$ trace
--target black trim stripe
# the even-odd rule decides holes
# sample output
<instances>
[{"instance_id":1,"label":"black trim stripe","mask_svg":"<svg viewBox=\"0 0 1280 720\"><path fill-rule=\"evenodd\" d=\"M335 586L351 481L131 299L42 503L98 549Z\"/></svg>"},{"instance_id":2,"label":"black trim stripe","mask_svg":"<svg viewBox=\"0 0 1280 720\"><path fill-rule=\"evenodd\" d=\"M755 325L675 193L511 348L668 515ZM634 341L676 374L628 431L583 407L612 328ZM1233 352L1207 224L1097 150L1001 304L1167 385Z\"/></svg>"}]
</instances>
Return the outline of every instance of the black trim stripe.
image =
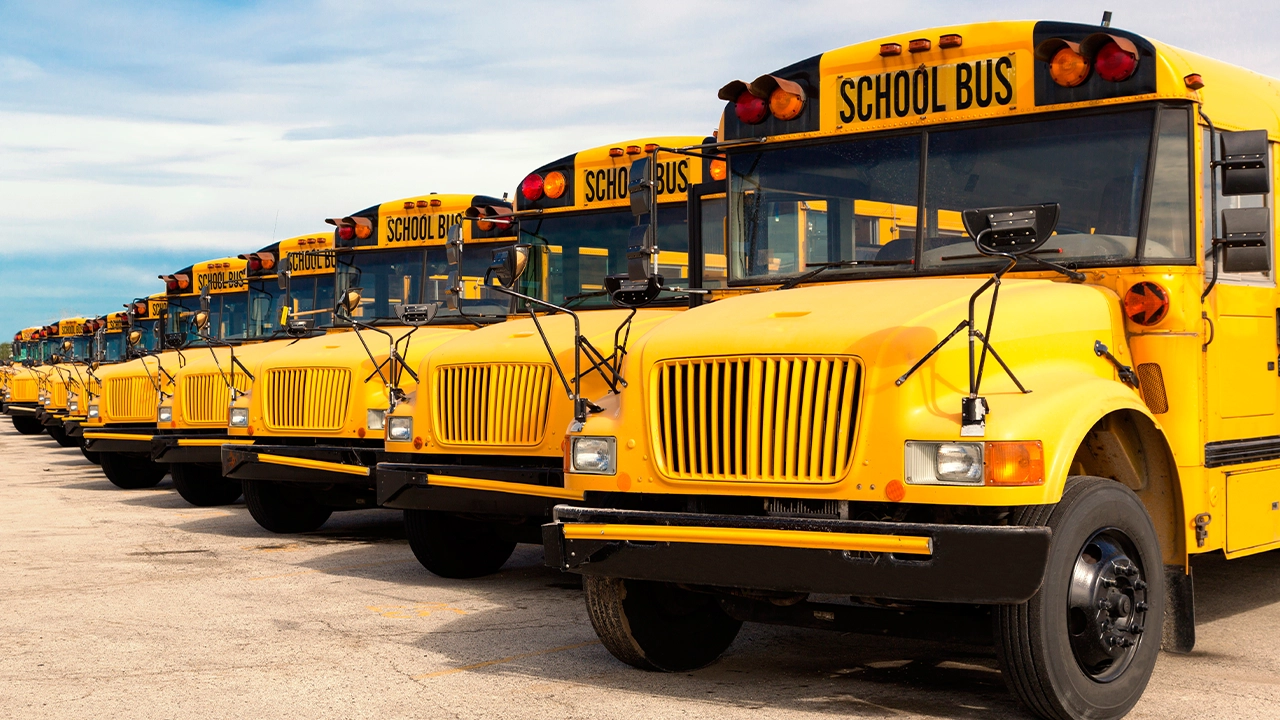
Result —
<instances>
[{"instance_id":1,"label":"black trim stripe","mask_svg":"<svg viewBox=\"0 0 1280 720\"><path fill-rule=\"evenodd\" d=\"M1212 442L1205 445L1205 461L1204 466L1208 468L1242 464L1276 459L1280 459L1280 436L1269 436L1257 438Z\"/></svg>"}]
</instances>

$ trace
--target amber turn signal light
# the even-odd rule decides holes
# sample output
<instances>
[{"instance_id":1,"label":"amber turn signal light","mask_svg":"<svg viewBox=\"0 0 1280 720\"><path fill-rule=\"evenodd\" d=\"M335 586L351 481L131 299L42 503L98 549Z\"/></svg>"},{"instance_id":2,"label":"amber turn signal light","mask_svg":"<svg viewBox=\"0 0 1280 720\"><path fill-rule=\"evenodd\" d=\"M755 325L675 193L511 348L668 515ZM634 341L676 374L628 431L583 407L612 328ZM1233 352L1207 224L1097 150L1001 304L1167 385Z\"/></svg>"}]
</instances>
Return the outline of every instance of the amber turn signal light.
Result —
<instances>
[{"instance_id":1,"label":"amber turn signal light","mask_svg":"<svg viewBox=\"0 0 1280 720\"><path fill-rule=\"evenodd\" d=\"M1031 486L1045 484L1042 442L1038 441L1030 442L989 442L984 445L985 485L994 486Z\"/></svg>"},{"instance_id":2,"label":"amber turn signal light","mask_svg":"<svg viewBox=\"0 0 1280 720\"><path fill-rule=\"evenodd\" d=\"M885 43L880 45L879 54L882 57L887 57L900 55L902 51L901 45L897 43Z\"/></svg>"},{"instance_id":3,"label":"amber turn signal light","mask_svg":"<svg viewBox=\"0 0 1280 720\"><path fill-rule=\"evenodd\" d=\"M558 171L552 171L545 176L543 189L546 196L552 199L557 199L561 197L566 189L567 183L564 175Z\"/></svg>"},{"instance_id":4,"label":"amber turn signal light","mask_svg":"<svg viewBox=\"0 0 1280 720\"><path fill-rule=\"evenodd\" d=\"M727 167L725 161L717 159L711 161L709 170L712 180L721 181L725 179L727 175Z\"/></svg>"},{"instance_id":5,"label":"amber turn signal light","mask_svg":"<svg viewBox=\"0 0 1280 720\"><path fill-rule=\"evenodd\" d=\"M1167 315L1170 303L1168 292L1161 286L1153 282L1145 281L1134 284L1126 293L1123 300L1123 307L1126 317L1137 324L1145 326L1155 325L1162 321Z\"/></svg>"},{"instance_id":6,"label":"amber turn signal light","mask_svg":"<svg viewBox=\"0 0 1280 720\"><path fill-rule=\"evenodd\" d=\"M939 39L939 48L946 49L961 47L963 42L962 36L958 34L944 34Z\"/></svg>"}]
</instances>

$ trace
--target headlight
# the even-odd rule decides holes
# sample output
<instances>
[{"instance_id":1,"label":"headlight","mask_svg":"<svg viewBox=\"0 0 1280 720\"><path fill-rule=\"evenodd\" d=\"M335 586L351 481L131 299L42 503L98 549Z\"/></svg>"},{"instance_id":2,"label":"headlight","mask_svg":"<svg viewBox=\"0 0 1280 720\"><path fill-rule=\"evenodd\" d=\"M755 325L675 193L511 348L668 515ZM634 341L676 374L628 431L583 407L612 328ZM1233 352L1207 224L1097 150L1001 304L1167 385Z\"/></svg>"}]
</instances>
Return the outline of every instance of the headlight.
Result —
<instances>
[{"instance_id":1,"label":"headlight","mask_svg":"<svg viewBox=\"0 0 1280 720\"><path fill-rule=\"evenodd\" d=\"M404 416L399 417L391 417L387 423L387 436L388 440L404 442L411 440L413 432L413 424L412 417Z\"/></svg>"},{"instance_id":2,"label":"headlight","mask_svg":"<svg viewBox=\"0 0 1280 720\"><path fill-rule=\"evenodd\" d=\"M611 475L615 473L616 441L614 437L573 437L571 441L570 457L572 471L580 473Z\"/></svg>"},{"instance_id":3,"label":"headlight","mask_svg":"<svg viewBox=\"0 0 1280 720\"><path fill-rule=\"evenodd\" d=\"M229 426L238 428L247 427L249 423L249 412L248 408L231 408L229 416Z\"/></svg>"},{"instance_id":4,"label":"headlight","mask_svg":"<svg viewBox=\"0 0 1280 720\"><path fill-rule=\"evenodd\" d=\"M169 422L173 420L172 406L160 406L158 412L158 422Z\"/></svg>"},{"instance_id":5,"label":"headlight","mask_svg":"<svg viewBox=\"0 0 1280 720\"><path fill-rule=\"evenodd\" d=\"M87 417L95 419L99 417L99 405L90 405L88 408Z\"/></svg>"},{"instance_id":6,"label":"headlight","mask_svg":"<svg viewBox=\"0 0 1280 720\"><path fill-rule=\"evenodd\" d=\"M386 410L374 409L367 410L367 430L382 431L385 426Z\"/></svg>"},{"instance_id":7,"label":"headlight","mask_svg":"<svg viewBox=\"0 0 1280 720\"><path fill-rule=\"evenodd\" d=\"M68 404L68 408L69 412L74 413L78 412L78 401L73 399L74 400L69 400Z\"/></svg>"},{"instance_id":8,"label":"headlight","mask_svg":"<svg viewBox=\"0 0 1280 720\"><path fill-rule=\"evenodd\" d=\"M905 456L905 479L908 484L941 484L982 485L984 480L984 445L979 443L921 442L907 441Z\"/></svg>"}]
</instances>

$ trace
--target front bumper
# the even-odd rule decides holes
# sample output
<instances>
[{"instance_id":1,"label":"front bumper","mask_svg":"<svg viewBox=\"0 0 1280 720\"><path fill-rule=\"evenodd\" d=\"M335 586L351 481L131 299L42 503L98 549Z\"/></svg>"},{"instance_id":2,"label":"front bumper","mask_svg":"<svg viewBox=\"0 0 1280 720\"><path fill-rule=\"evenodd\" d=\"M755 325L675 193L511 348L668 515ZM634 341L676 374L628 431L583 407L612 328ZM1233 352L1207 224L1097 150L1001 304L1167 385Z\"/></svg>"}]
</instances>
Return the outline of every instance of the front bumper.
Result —
<instances>
[{"instance_id":1,"label":"front bumper","mask_svg":"<svg viewBox=\"0 0 1280 720\"><path fill-rule=\"evenodd\" d=\"M9 415L23 417L34 417L36 412L44 408L33 402L9 402L5 404L4 412Z\"/></svg>"},{"instance_id":2,"label":"front bumper","mask_svg":"<svg viewBox=\"0 0 1280 720\"><path fill-rule=\"evenodd\" d=\"M380 462L376 469L378 504L385 507L494 515L550 518L557 504L583 500L583 493L563 489L563 472L560 468L534 467L506 467Z\"/></svg>"},{"instance_id":3,"label":"front bumper","mask_svg":"<svg viewBox=\"0 0 1280 720\"><path fill-rule=\"evenodd\" d=\"M330 485L347 485L373 489L374 484L373 469L382 456L382 450L359 447L327 446L252 445L222 444L220 455L223 475L228 478L246 480L262 480Z\"/></svg>"},{"instance_id":4,"label":"front bumper","mask_svg":"<svg viewBox=\"0 0 1280 720\"><path fill-rule=\"evenodd\" d=\"M92 452L121 453L150 453L151 442L155 432L154 426L150 427L126 427L78 428L84 441L84 450Z\"/></svg>"},{"instance_id":5,"label":"front bumper","mask_svg":"<svg viewBox=\"0 0 1280 720\"><path fill-rule=\"evenodd\" d=\"M744 516L582 508L562 505L555 508L555 522L542 526L547 566L588 575L783 592L824 593L903 600L991 604L1020 603L1038 591L1046 568L1051 530L1044 528Z\"/></svg>"},{"instance_id":6,"label":"front bumper","mask_svg":"<svg viewBox=\"0 0 1280 720\"><path fill-rule=\"evenodd\" d=\"M254 440L242 438L233 438L223 433L166 433L154 435L151 439L150 450L153 461L162 463L179 464L197 463L210 464L222 464L222 446L227 445L253 445Z\"/></svg>"},{"instance_id":7,"label":"front bumper","mask_svg":"<svg viewBox=\"0 0 1280 720\"><path fill-rule=\"evenodd\" d=\"M36 417L45 428L54 427L61 427L63 424L63 415L60 415L58 411L51 411L46 408L39 408L36 413Z\"/></svg>"}]
</instances>

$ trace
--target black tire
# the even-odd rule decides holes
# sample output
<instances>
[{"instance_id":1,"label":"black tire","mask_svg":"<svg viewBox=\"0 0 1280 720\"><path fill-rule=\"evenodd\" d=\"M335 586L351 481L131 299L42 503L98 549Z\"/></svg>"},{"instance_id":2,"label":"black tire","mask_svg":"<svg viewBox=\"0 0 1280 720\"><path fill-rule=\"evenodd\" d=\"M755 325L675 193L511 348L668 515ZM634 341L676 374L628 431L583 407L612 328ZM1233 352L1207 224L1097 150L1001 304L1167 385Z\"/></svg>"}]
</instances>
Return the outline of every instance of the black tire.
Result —
<instances>
[{"instance_id":1,"label":"black tire","mask_svg":"<svg viewBox=\"0 0 1280 720\"><path fill-rule=\"evenodd\" d=\"M169 466L175 488L181 497L194 506L205 507L228 505L237 501L242 496L242 486L241 481L223 478L220 466L189 463L176 463Z\"/></svg>"},{"instance_id":2,"label":"black tire","mask_svg":"<svg viewBox=\"0 0 1280 720\"><path fill-rule=\"evenodd\" d=\"M274 533L287 534L309 532L319 529L332 514L333 509L322 505L309 498L302 492L285 488L273 483L256 480L244 480L243 493L250 513L260 526Z\"/></svg>"},{"instance_id":3,"label":"black tire","mask_svg":"<svg viewBox=\"0 0 1280 720\"><path fill-rule=\"evenodd\" d=\"M498 571L513 553L516 542L498 537L490 524L435 511L405 509L404 514L406 532L412 551L423 566L437 576L455 579L468 579L488 575Z\"/></svg>"},{"instance_id":4,"label":"black tire","mask_svg":"<svg viewBox=\"0 0 1280 720\"><path fill-rule=\"evenodd\" d=\"M52 438L56 441L58 445L65 448L76 447L80 446L80 440L76 438L72 438L68 436L63 428L55 426L49 426L46 430Z\"/></svg>"},{"instance_id":5,"label":"black tire","mask_svg":"<svg viewBox=\"0 0 1280 720\"><path fill-rule=\"evenodd\" d=\"M583 584L591 622L603 645L618 659L637 668L654 671L681 672L703 667L713 662L731 645L743 624L723 612L714 596L689 591L668 583L585 576Z\"/></svg>"},{"instance_id":6,"label":"black tire","mask_svg":"<svg viewBox=\"0 0 1280 720\"><path fill-rule=\"evenodd\" d=\"M89 461L95 464L101 464L101 453L88 451L82 443L80 449L84 457Z\"/></svg>"},{"instance_id":7,"label":"black tire","mask_svg":"<svg viewBox=\"0 0 1280 720\"><path fill-rule=\"evenodd\" d=\"M15 428L20 434L27 435L37 435L45 432L45 428L35 417L30 417L14 415L10 418Z\"/></svg>"},{"instance_id":8,"label":"black tire","mask_svg":"<svg viewBox=\"0 0 1280 720\"><path fill-rule=\"evenodd\" d=\"M123 489L140 489L157 486L167 473L166 467L152 462L150 458L134 456L121 453L99 453L101 468L108 479L115 485Z\"/></svg>"},{"instance_id":9,"label":"black tire","mask_svg":"<svg viewBox=\"0 0 1280 720\"><path fill-rule=\"evenodd\" d=\"M1071 477L1058 504L1017 508L1014 524L1053 528L1048 563L1042 588L1027 603L997 607L993 619L996 649L1006 682L1014 695L1033 713L1049 720L1122 718L1139 700L1151 677L1160 647L1165 597L1163 563L1154 526L1139 498L1126 486L1108 479L1093 477Z\"/></svg>"}]
</instances>

